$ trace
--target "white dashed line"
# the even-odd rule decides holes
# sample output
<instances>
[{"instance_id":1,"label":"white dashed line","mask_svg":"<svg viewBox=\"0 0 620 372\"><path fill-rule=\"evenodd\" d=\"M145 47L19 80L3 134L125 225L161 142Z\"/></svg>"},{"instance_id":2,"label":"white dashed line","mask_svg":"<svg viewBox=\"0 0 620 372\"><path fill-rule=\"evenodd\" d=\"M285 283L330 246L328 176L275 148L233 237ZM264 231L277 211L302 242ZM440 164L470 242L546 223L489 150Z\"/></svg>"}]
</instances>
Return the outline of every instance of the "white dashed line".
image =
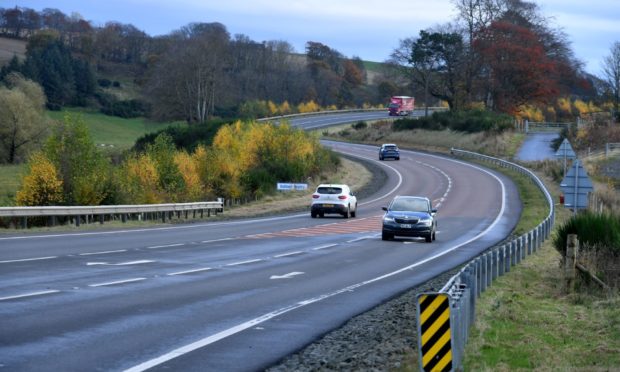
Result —
<instances>
[{"instance_id":1,"label":"white dashed line","mask_svg":"<svg viewBox=\"0 0 620 372\"><path fill-rule=\"evenodd\" d=\"M181 246L186 245L183 243L175 243L177 244L162 245L156 246L152 246L146 248L148 249L154 249L165 248Z\"/></svg>"},{"instance_id":2,"label":"white dashed line","mask_svg":"<svg viewBox=\"0 0 620 372\"><path fill-rule=\"evenodd\" d=\"M105 251L99 252L85 253L79 254L79 256L83 256L100 255L114 253L120 253L128 251L126 250L114 250L110 251Z\"/></svg>"},{"instance_id":3,"label":"white dashed line","mask_svg":"<svg viewBox=\"0 0 620 372\"><path fill-rule=\"evenodd\" d=\"M337 244L327 244L329 245L318 246L320 247L313 248L313 250L320 250L329 248L339 245Z\"/></svg>"},{"instance_id":4,"label":"white dashed line","mask_svg":"<svg viewBox=\"0 0 620 372\"><path fill-rule=\"evenodd\" d=\"M89 285L89 287L95 287L110 286L123 284L141 281L146 280L146 278L133 278L131 279L122 280L118 281L108 282L93 284Z\"/></svg>"},{"instance_id":5,"label":"white dashed line","mask_svg":"<svg viewBox=\"0 0 620 372\"><path fill-rule=\"evenodd\" d=\"M89 266L99 265L112 266L121 266L134 265L150 263L156 262L157 261L149 260L136 260L138 261L133 261L117 263L116 264L104 262L90 262L85 265Z\"/></svg>"},{"instance_id":6,"label":"white dashed line","mask_svg":"<svg viewBox=\"0 0 620 372\"><path fill-rule=\"evenodd\" d=\"M31 261L46 260L58 258L58 256L50 256L48 257L31 258L25 259L20 259L12 260L0 261L0 265L2 263L6 263L25 262Z\"/></svg>"},{"instance_id":7,"label":"white dashed line","mask_svg":"<svg viewBox=\"0 0 620 372\"><path fill-rule=\"evenodd\" d=\"M212 270L212 268L198 268L200 269L196 269L178 272L166 274L169 276L172 276L188 274Z\"/></svg>"},{"instance_id":8,"label":"white dashed line","mask_svg":"<svg viewBox=\"0 0 620 372\"><path fill-rule=\"evenodd\" d=\"M225 241L229 240L233 240L233 238L221 238L223 239L218 239L202 241L201 243L209 243Z\"/></svg>"},{"instance_id":9,"label":"white dashed line","mask_svg":"<svg viewBox=\"0 0 620 372\"><path fill-rule=\"evenodd\" d=\"M293 251L295 252L291 252L278 255L274 256L274 258L278 258L290 256L302 254L305 253L302 251Z\"/></svg>"},{"instance_id":10,"label":"white dashed line","mask_svg":"<svg viewBox=\"0 0 620 372\"><path fill-rule=\"evenodd\" d=\"M225 265L226 266L235 266L247 264L259 262L263 261L263 259L253 259L255 260L250 260L233 263Z\"/></svg>"},{"instance_id":11,"label":"white dashed line","mask_svg":"<svg viewBox=\"0 0 620 372\"><path fill-rule=\"evenodd\" d=\"M48 291L43 291L28 293L17 295L4 297L0 297L0 301L16 299L22 298L31 297L49 294L55 293L59 293L61 291L57 290L46 290Z\"/></svg>"}]
</instances>

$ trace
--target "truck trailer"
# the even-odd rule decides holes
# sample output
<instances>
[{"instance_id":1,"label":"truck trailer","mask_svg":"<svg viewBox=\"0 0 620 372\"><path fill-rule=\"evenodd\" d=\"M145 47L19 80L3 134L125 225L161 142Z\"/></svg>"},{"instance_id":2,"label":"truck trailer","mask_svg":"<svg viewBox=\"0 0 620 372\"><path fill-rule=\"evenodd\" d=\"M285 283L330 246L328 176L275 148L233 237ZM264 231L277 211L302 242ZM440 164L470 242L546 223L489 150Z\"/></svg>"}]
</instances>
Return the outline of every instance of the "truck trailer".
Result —
<instances>
[{"instance_id":1,"label":"truck trailer","mask_svg":"<svg viewBox=\"0 0 620 372\"><path fill-rule=\"evenodd\" d=\"M414 108L414 98L407 96L392 96L389 103L388 108L390 116L405 116L409 115L413 112Z\"/></svg>"}]
</instances>

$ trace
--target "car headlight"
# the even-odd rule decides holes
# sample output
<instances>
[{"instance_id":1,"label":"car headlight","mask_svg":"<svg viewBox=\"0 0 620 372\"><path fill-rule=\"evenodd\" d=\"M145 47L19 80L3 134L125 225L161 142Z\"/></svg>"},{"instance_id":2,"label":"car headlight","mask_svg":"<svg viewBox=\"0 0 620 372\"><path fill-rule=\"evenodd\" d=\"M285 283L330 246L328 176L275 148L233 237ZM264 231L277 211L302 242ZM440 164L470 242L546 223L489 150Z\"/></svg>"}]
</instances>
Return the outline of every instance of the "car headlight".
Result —
<instances>
[{"instance_id":1,"label":"car headlight","mask_svg":"<svg viewBox=\"0 0 620 372\"><path fill-rule=\"evenodd\" d=\"M426 218L428 219L421 219L420 218L419 223L425 226L431 226L433 221L431 218Z\"/></svg>"},{"instance_id":2,"label":"car headlight","mask_svg":"<svg viewBox=\"0 0 620 372\"><path fill-rule=\"evenodd\" d=\"M393 217L384 217L383 220L384 223L394 223L395 221Z\"/></svg>"}]
</instances>

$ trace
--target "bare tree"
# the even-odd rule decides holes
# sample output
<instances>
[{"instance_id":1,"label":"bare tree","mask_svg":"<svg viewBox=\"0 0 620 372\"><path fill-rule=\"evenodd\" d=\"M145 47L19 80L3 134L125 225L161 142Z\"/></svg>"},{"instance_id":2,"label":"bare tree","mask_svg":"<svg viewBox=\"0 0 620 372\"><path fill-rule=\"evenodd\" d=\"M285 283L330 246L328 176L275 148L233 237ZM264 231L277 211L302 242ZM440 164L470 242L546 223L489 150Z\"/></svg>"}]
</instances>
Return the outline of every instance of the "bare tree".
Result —
<instances>
[{"instance_id":1,"label":"bare tree","mask_svg":"<svg viewBox=\"0 0 620 372\"><path fill-rule=\"evenodd\" d=\"M610 55L606 56L603 61L603 70L604 78L610 86L614 99L614 110L618 116L620 101L620 42L615 41L610 50Z\"/></svg>"}]
</instances>

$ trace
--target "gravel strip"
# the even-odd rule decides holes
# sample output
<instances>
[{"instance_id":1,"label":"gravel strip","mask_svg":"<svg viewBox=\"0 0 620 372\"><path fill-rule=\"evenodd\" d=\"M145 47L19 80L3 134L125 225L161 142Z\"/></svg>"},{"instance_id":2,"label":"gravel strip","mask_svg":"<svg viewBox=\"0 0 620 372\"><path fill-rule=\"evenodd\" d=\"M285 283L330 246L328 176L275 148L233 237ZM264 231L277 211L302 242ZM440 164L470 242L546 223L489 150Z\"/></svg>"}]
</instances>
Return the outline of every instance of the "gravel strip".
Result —
<instances>
[{"instance_id":1,"label":"gravel strip","mask_svg":"<svg viewBox=\"0 0 620 372\"><path fill-rule=\"evenodd\" d=\"M445 273L367 312L357 316L350 320L342 327L333 331L294 354L287 357L278 364L267 369L271 372L290 371L387 371L401 368L408 355L415 355L417 351L416 295L420 293L438 291L460 268Z\"/></svg>"}]
</instances>

